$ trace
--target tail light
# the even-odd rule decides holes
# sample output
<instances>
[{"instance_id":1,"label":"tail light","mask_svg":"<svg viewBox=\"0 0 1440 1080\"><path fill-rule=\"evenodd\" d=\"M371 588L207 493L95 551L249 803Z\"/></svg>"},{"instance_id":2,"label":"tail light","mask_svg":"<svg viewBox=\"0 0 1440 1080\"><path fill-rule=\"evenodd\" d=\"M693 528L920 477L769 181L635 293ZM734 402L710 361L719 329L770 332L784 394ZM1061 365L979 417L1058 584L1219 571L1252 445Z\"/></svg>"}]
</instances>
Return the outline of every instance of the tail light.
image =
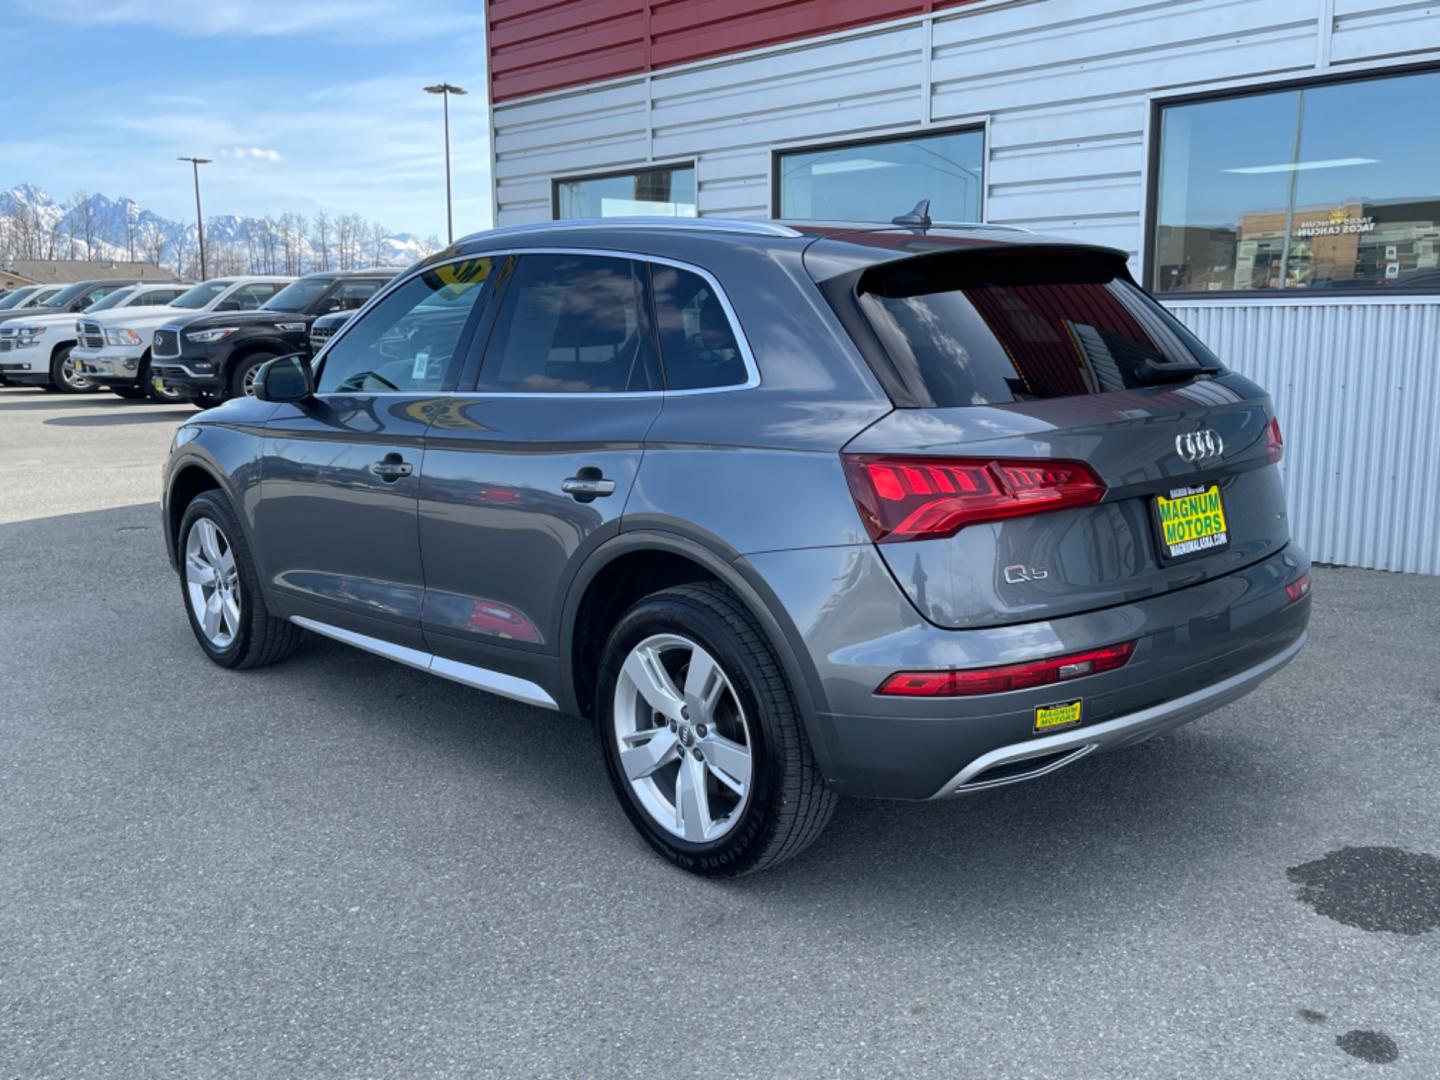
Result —
<instances>
[{"instance_id":1,"label":"tail light","mask_svg":"<svg viewBox=\"0 0 1440 1080\"><path fill-rule=\"evenodd\" d=\"M1076 462L1041 460L997 460L855 455L843 456L850 490L873 541L888 543L948 537L968 525L1093 504L1103 499L1107 488L1087 466Z\"/></svg>"},{"instance_id":2,"label":"tail light","mask_svg":"<svg viewBox=\"0 0 1440 1080\"><path fill-rule=\"evenodd\" d=\"M1059 657L1027 663L991 668L922 672L899 672L887 678L876 691L878 695L913 697L956 697L996 693L1043 686L1120 668L1128 662L1136 645L1132 641Z\"/></svg>"},{"instance_id":3,"label":"tail light","mask_svg":"<svg viewBox=\"0 0 1440 1080\"><path fill-rule=\"evenodd\" d=\"M1284 452L1284 441L1277 418L1271 419L1266 429L1266 446L1268 463L1275 464L1282 459Z\"/></svg>"},{"instance_id":4,"label":"tail light","mask_svg":"<svg viewBox=\"0 0 1440 1080\"><path fill-rule=\"evenodd\" d=\"M1286 593L1291 603L1296 602L1308 595L1311 590L1312 582L1310 574L1306 573L1296 580L1286 586Z\"/></svg>"}]
</instances>

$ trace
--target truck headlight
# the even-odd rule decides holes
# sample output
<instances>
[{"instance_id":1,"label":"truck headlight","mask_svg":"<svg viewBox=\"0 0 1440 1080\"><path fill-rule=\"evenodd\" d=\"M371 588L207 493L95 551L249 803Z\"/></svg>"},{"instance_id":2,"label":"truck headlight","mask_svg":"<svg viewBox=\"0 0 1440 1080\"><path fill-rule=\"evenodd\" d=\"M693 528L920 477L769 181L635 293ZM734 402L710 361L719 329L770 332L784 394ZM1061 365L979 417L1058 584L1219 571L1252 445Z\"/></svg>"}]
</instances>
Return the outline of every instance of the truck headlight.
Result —
<instances>
[{"instance_id":1,"label":"truck headlight","mask_svg":"<svg viewBox=\"0 0 1440 1080\"><path fill-rule=\"evenodd\" d=\"M197 343L211 343L223 340L238 331L239 327L220 327L222 328L208 329L185 334L187 340Z\"/></svg>"},{"instance_id":2,"label":"truck headlight","mask_svg":"<svg viewBox=\"0 0 1440 1080\"><path fill-rule=\"evenodd\" d=\"M116 346L139 345L143 344L143 340L137 332L131 329L122 328L118 329L106 329L105 338L108 344Z\"/></svg>"}]
</instances>

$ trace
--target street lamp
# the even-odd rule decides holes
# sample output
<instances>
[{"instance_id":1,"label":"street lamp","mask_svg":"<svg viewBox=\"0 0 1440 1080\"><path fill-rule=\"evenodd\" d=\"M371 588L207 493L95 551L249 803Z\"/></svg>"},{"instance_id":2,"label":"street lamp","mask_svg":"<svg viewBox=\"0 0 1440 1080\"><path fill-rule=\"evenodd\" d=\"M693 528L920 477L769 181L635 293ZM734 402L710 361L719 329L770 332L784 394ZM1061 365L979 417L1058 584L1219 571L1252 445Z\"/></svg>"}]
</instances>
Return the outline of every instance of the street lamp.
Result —
<instances>
[{"instance_id":1,"label":"street lamp","mask_svg":"<svg viewBox=\"0 0 1440 1080\"><path fill-rule=\"evenodd\" d=\"M451 201L451 182L450 145L448 125L448 96L453 95L464 95L468 92L457 86L444 82L423 88L427 93L441 95L444 103L444 123L447 215L447 243L453 243L453 217Z\"/></svg>"},{"instance_id":2,"label":"street lamp","mask_svg":"<svg viewBox=\"0 0 1440 1080\"><path fill-rule=\"evenodd\" d=\"M198 165L212 163L212 159L208 159L197 157L180 157L176 160L191 162L194 176L194 183L197 218L197 233L199 249L200 267L200 280L205 280L207 276L203 224L198 173Z\"/></svg>"}]
</instances>

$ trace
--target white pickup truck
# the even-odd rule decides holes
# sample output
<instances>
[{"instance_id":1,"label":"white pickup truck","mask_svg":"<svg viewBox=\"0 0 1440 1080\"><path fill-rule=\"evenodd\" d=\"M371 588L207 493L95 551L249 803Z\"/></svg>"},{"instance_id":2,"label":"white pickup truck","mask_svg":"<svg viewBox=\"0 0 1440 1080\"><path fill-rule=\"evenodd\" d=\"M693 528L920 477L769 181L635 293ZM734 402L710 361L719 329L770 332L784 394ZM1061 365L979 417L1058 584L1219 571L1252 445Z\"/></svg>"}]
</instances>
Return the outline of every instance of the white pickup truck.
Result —
<instances>
[{"instance_id":1,"label":"white pickup truck","mask_svg":"<svg viewBox=\"0 0 1440 1080\"><path fill-rule=\"evenodd\" d=\"M239 276L210 279L195 286L164 306L142 307L82 315L77 322L78 343L69 355L79 374L96 384L106 386L124 398L140 398L149 395L166 402L179 400L175 393L154 385L150 377L150 349L155 328L181 318L213 311L254 310L294 279L282 276Z\"/></svg>"},{"instance_id":2,"label":"white pickup truck","mask_svg":"<svg viewBox=\"0 0 1440 1080\"><path fill-rule=\"evenodd\" d=\"M78 392L90 389L93 384L75 370L69 355L77 342L77 314L66 311L45 314L21 314L0 325L0 370L8 382L20 385L39 385L51 390ZM187 291L187 286L178 282L125 285L115 289L85 309L80 318L107 310L167 304Z\"/></svg>"}]
</instances>

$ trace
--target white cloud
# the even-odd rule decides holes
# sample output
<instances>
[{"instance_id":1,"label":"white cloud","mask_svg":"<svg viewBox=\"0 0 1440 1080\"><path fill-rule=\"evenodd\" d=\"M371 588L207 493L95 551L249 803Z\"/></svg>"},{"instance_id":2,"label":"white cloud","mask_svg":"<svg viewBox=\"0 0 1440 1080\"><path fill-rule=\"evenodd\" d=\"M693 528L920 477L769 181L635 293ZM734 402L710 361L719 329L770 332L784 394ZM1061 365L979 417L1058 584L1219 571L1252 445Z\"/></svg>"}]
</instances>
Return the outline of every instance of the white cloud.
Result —
<instances>
[{"instance_id":1,"label":"white cloud","mask_svg":"<svg viewBox=\"0 0 1440 1080\"><path fill-rule=\"evenodd\" d=\"M379 31L390 37L410 40L483 32L485 20L481 4L434 4L422 15L417 15L413 4L404 0L211 0L198 4L191 0L62 0L19 0L19 6L32 15L56 21L89 26L122 25L150 26L186 36L282 37L323 33L354 39L372 38Z\"/></svg>"},{"instance_id":2,"label":"white cloud","mask_svg":"<svg viewBox=\"0 0 1440 1080\"><path fill-rule=\"evenodd\" d=\"M277 162L281 160L281 155L277 150L254 147L229 147L219 151L222 156L238 159L254 159L272 162Z\"/></svg>"}]
</instances>

